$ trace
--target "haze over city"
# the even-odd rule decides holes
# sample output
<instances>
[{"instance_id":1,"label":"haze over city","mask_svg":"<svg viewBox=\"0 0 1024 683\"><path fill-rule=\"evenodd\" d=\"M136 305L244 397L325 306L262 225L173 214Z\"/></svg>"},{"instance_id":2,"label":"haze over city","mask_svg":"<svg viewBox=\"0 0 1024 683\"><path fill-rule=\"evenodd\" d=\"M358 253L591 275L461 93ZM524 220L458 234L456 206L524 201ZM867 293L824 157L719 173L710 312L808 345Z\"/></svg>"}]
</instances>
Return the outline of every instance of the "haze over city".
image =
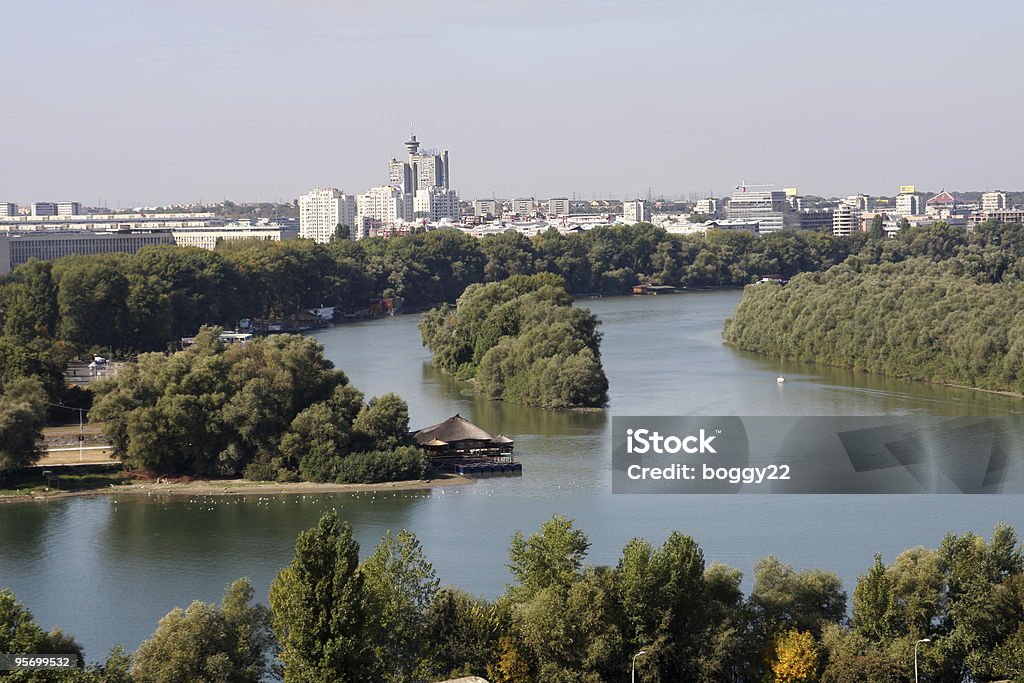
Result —
<instances>
[{"instance_id":1,"label":"haze over city","mask_svg":"<svg viewBox=\"0 0 1024 683\"><path fill-rule=\"evenodd\" d=\"M1020 187L1017 111L1024 101L1015 67L1020 63L1018 32L1024 12L1016 2L837 2L734 0L713 3L611 0L552 4L538 0L362 3L194 0L159 6L116 0L79 3L47 1L14 4L4 11L8 34L0 47L8 98L1 135L6 163L0 165L0 199L24 203L47 197L124 206L197 201L291 200L311 187L333 185L354 193L386 181L388 156L400 156L411 126L424 146L451 151L453 184L463 198L498 196L613 196L725 194L741 181L796 186L806 195L895 194L901 184L961 190Z\"/></svg>"}]
</instances>

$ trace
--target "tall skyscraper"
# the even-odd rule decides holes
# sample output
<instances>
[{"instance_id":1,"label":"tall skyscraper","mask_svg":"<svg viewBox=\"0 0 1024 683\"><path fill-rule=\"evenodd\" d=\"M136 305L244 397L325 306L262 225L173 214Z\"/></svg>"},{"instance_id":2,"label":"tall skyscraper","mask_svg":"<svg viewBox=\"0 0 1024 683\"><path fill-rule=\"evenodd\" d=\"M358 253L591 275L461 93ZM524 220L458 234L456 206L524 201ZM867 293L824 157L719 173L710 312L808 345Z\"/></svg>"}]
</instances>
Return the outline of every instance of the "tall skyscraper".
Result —
<instances>
[{"instance_id":1,"label":"tall skyscraper","mask_svg":"<svg viewBox=\"0 0 1024 683\"><path fill-rule=\"evenodd\" d=\"M431 151L420 151L420 144L415 135L411 135L409 140L404 143L408 153L408 165L411 171L413 181L411 191L436 187L450 189L449 159L447 149L438 153Z\"/></svg>"},{"instance_id":2,"label":"tall skyscraper","mask_svg":"<svg viewBox=\"0 0 1024 683\"><path fill-rule=\"evenodd\" d=\"M349 239L356 239L356 199L351 195L347 195L335 188L319 188L299 197L299 216L300 222L299 237L313 240L318 243L328 243L336 233L338 226L346 226L350 228Z\"/></svg>"}]
</instances>

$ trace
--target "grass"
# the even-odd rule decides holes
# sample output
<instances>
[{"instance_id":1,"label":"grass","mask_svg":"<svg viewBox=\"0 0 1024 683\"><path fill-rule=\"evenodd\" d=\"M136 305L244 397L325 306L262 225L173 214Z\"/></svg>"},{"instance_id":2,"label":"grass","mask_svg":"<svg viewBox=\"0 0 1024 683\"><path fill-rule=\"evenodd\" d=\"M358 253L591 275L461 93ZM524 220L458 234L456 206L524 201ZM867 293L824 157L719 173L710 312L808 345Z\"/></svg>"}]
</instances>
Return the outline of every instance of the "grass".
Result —
<instances>
[{"instance_id":1,"label":"grass","mask_svg":"<svg viewBox=\"0 0 1024 683\"><path fill-rule=\"evenodd\" d=\"M64 468L60 470L51 470L57 478L57 486L51 485L40 469L12 473L0 480L0 496L23 496L38 495L58 491L70 492L103 489L133 483L133 479L121 470L121 464L98 468Z\"/></svg>"}]
</instances>

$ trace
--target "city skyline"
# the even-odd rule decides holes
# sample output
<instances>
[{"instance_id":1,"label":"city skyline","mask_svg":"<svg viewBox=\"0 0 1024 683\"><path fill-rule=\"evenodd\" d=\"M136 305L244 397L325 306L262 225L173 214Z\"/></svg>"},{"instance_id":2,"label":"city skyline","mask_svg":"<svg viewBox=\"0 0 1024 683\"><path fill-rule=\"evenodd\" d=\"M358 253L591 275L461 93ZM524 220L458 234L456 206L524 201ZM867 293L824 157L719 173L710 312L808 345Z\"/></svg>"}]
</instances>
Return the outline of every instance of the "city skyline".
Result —
<instances>
[{"instance_id":1,"label":"city skyline","mask_svg":"<svg viewBox=\"0 0 1024 683\"><path fill-rule=\"evenodd\" d=\"M826 196L894 194L900 184L960 190L1013 189L1021 184L1014 163L1021 151L1013 113L1024 97L1015 86L1016 30L1024 10L1014 3L990 0L963 6L950 2L876 2L850 7L828 2L729 0L709 8L666 2L573 2L553 7L535 0L483 4L462 0L435 7L401 0L390 5L386 21L369 3L341 8L319 2L182 2L170 8L107 0L83 6L49 0L11 8L7 25L20 27L0 47L0 58L15 67L5 80L18 105L9 108L2 136L7 163L0 165L0 200L24 204L48 198L127 207L200 201L292 201L312 187L336 186L350 193L387 183L386 157L400 157L409 130L459 158L451 181L462 197L608 197L683 196L705 190L721 197L742 181L800 187L802 193Z\"/></svg>"}]
</instances>

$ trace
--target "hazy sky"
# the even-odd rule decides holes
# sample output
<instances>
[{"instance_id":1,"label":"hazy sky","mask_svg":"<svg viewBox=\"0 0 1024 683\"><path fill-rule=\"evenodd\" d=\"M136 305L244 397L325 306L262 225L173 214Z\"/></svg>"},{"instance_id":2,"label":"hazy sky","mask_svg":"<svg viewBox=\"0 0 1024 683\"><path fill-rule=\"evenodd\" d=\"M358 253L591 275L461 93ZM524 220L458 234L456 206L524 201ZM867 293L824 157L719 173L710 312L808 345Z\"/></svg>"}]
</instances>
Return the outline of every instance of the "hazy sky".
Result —
<instances>
[{"instance_id":1,"label":"hazy sky","mask_svg":"<svg viewBox=\"0 0 1024 683\"><path fill-rule=\"evenodd\" d=\"M315 186L336 186L355 193L386 181L386 159L403 154L411 123L424 146L449 149L453 184L463 198L524 196L589 196L684 195L705 190L724 194L741 181L798 186L803 194L894 193L907 182L924 189L1023 189L1021 129L1024 4L1017 0L706 0L392 0L385 2L306 0L10 0L4 4L0 59L0 201L69 200L123 206L205 200L289 200Z\"/></svg>"}]
</instances>

